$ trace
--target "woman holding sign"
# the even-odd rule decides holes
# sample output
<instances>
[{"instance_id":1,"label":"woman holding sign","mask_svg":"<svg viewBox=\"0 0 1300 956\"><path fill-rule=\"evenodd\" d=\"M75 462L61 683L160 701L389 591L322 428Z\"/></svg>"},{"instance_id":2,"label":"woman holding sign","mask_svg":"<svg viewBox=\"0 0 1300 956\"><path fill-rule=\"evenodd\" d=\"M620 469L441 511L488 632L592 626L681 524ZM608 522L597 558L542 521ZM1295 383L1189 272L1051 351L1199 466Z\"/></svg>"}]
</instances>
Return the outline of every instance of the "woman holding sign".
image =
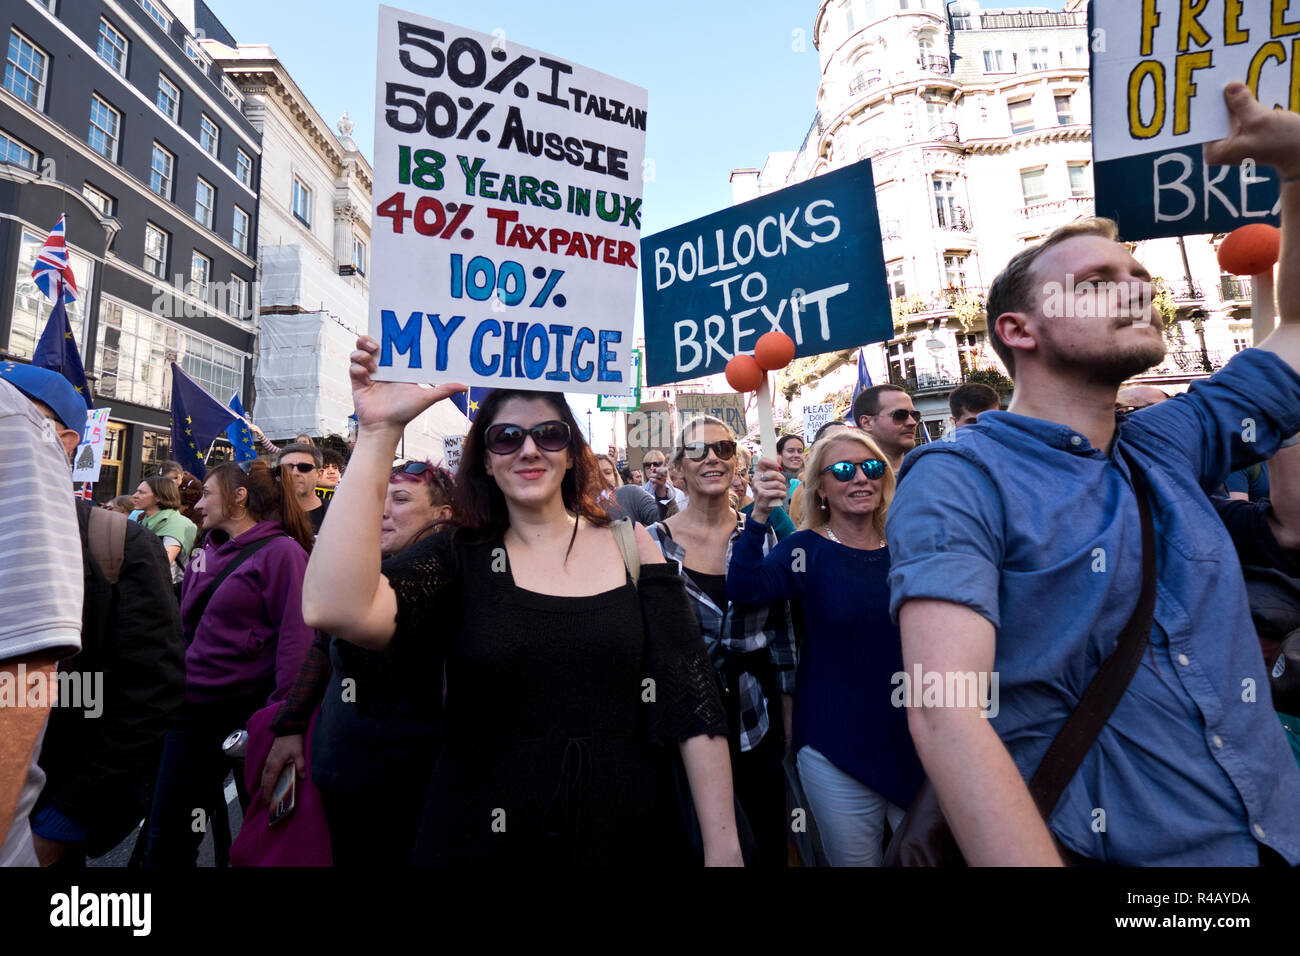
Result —
<instances>
[{"instance_id":1,"label":"woman holding sign","mask_svg":"<svg viewBox=\"0 0 1300 956\"><path fill-rule=\"evenodd\" d=\"M679 747L702 831L706 864L739 864L724 717L697 627L680 582L641 528L634 532L641 573L634 587L608 519L595 503L595 462L562 395L497 389L485 399L466 439L456 489L459 527L418 542L380 571L379 519L391 460L406 423L464 387L374 382L378 342L361 338L350 367L359 433L346 484L340 485L304 583L304 614L311 624L365 648L401 654L424 651L429 694L439 694L445 659L447 690L443 740L413 856L416 865L615 865L686 862L688 847L674 782L669 744Z\"/></svg>"}]
</instances>

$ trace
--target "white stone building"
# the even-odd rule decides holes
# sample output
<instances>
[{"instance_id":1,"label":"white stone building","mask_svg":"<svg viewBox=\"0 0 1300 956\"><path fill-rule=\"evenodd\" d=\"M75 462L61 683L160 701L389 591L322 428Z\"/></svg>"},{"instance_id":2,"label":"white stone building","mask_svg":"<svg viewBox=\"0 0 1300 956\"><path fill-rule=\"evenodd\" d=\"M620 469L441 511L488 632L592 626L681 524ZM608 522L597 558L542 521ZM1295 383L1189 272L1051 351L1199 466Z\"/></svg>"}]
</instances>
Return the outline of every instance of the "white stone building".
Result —
<instances>
[{"instance_id":1,"label":"white stone building","mask_svg":"<svg viewBox=\"0 0 1300 956\"><path fill-rule=\"evenodd\" d=\"M257 403L250 416L274 440L292 439L297 433L347 435L352 406L347 357L358 334L367 328L373 169L350 136L353 126L345 113L332 130L266 43L232 47L205 40L205 49L240 89L243 112L261 134L263 146L258 245L259 278L258 345L255 372ZM442 459L442 436L466 432L466 418L444 401L408 426L402 453L407 457Z\"/></svg>"},{"instance_id":2,"label":"white stone building","mask_svg":"<svg viewBox=\"0 0 1300 956\"><path fill-rule=\"evenodd\" d=\"M1068 221L1093 214L1089 73L1085 0L1069 0L1062 11L1039 7L982 11L974 0L821 0L813 32L822 67L815 118L799 151L769 154L761 170L735 170L731 176L736 203L869 157L873 163L887 270L899 337L884 345L867 347L867 364L875 384L894 380L912 391L932 437L942 433L947 421L947 395L974 370L1001 367L989 344L982 302L987 286L1015 253ZM1210 365L1216 367L1250 342L1249 283L1221 277L1214 254L1219 236L1140 242L1134 252L1174 295L1181 339L1164 365L1143 379L1178 391ZM856 363L843 357L818 383L803 388L794 404L846 398L856 380Z\"/></svg>"}]
</instances>

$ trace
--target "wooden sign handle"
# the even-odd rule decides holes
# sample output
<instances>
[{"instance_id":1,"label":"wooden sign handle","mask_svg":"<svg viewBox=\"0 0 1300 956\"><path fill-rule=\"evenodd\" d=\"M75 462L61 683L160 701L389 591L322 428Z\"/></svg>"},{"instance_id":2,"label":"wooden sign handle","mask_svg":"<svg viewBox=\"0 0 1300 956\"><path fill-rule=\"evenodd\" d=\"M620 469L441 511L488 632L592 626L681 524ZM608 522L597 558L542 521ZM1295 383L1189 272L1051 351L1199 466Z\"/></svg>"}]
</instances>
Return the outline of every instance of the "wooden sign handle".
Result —
<instances>
[{"instance_id":1,"label":"wooden sign handle","mask_svg":"<svg viewBox=\"0 0 1300 956\"><path fill-rule=\"evenodd\" d=\"M776 433L773 419L772 400L768 374L765 372L757 392L757 397L762 453L763 457L777 460L776 439Z\"/></svg>"}]
</instances>

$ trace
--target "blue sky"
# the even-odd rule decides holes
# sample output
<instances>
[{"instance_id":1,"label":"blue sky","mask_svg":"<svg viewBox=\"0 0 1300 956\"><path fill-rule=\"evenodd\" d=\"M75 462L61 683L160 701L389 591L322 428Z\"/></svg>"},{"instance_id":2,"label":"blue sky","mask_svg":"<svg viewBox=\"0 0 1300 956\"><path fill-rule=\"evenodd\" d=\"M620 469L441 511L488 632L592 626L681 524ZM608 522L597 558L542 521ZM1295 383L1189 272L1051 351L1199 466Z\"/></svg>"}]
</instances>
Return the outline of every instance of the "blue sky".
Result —
<instances>
[{"instance_id":1,"label":"blue sky","mask_svg":"<svg viewBox=\"0 0 1300 956\"><path fill-rule=\"evenodd\" d=\"M656 179L645 186L642 235L649 235L731 204L731 169L761 166L768 152L798 149L812 119L821 68L810 38L817 0L661 0L653 4L569 0L556 4L522 0L391 0L390 5L486 33L501 27L510 39L642 86L649 91L647 156L655 161ZM354 138L368 158L372 156L377 0L206 0L211 8L240 43L268 42L324 118L332 124L345 109L356 124ZM983 9L1031 5L1013 0L982 0ZM793 51L796 29L807 34L804 53ZM1039 5L1060 9L1061 0L1049 0Z\"/></svg>"}]
</instances>

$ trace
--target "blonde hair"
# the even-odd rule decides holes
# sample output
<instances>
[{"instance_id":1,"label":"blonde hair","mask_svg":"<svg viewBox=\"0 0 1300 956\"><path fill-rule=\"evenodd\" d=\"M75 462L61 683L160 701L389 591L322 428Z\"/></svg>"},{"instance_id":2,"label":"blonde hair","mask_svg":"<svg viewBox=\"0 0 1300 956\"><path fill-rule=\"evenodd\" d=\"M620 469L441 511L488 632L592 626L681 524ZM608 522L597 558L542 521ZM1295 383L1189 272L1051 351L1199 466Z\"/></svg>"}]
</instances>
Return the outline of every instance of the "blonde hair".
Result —
<instances>
[{"instance_id":1,"label":"blonde hair","mask_svg":"<svg viewBox=\"0 0 1300 956\"><path fill-rule=\"evenodd\" d=\"M855 443L866 449L871 456L885 463L885 473L881 480L881 499L872 515L872 525L883 541L888 510L895 490L896 480L893 470L886 457L870 437L858 430L836 430L815 443L806 458L805 477L804 511L801 530L816 530L826 525L830 512L821 506L822 500L821 490L826 477L824 470L831 463L830 448L837 443Z\"/></svg>"},{"instance_id":2,"label":"blonde hair","mask_svg":"<svg viewBox=\"0 0 1300 956\"><path fill-rule=\"evenodd\" d=\"M601 453L597 453L592 456L598 461L609 462L614 474L614 489L622 486L623 482L616 463L612 457L607 454Z\"/></svg>"}]
</instances>

